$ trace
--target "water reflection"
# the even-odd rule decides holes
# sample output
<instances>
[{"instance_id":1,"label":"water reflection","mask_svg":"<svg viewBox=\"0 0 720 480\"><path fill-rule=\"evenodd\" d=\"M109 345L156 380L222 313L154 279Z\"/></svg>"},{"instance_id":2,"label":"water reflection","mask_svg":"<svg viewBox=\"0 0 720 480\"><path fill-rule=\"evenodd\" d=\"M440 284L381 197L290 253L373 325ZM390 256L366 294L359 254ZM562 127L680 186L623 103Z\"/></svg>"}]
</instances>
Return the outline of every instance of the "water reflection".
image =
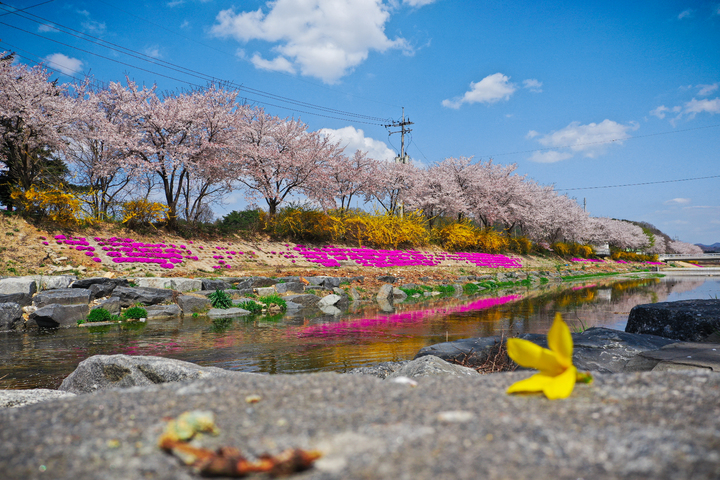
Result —
<instances>
[{"instance_id":1,"label":"water reflection","mask_svg":"<svg viewBox=\"0 0 720 480\"><path fill-rule=\"evenodd\" d=\"M384 314L371 305L346 317L323 316L311 318L300 316L263 319L258 317L219 321L197 318L152 321L142 324L55 330L0 333L0 388L54 388L85 358L98 354L158 355L234 370L268 373L321 371L326 370L341 371L368 364L412 358L423 346L454 339L483 336L547 332L556 312L561 312L572 330L600 326L623 329L629 312L634 305L682 298L704 298L720 292L720 279L667 277L617 280L596 280L561 286L505 291L499 296L447 297L414 304L396 305L397 313Z\"/></svg>"}]
</instances>

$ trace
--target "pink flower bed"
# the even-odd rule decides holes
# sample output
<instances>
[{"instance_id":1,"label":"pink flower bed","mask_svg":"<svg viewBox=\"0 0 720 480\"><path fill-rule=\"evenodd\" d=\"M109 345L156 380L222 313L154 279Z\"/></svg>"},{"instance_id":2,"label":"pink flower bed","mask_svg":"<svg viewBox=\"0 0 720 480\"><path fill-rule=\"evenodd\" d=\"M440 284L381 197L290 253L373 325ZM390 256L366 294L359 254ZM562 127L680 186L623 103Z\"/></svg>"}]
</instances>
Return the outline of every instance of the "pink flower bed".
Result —
<instances>
[{"instance_id":1,"label":"pink flower bed","mask_svg":"<svg viewBox=\"0 0 720 480\"><path fill-rule=\"evenodd\" d=\"M463 262L480 267L499 268L521 268L520 260L510 258L502 255L468 252L450 253L443 252L436 254L411 250L406 251L398 250L378 250L370 248L346 248L330 246L314 248L310 249L303 245L299 245L292 249L307 261L327 267L341 267L340 261L351 261L358 265L369 267L381 268L401 266L438 266L444 261L450 261ZM291 256L286 256L286 258L298 258Z\"/></svg>"},{"instance_id":2,"label":"pink flower bed","mask_svg":"<svg viewBox=\"0 0 720 480\"><path fill-rule=\"evenodd\" d=\"M578 258L574 258L570 260L574 262L587 262L600 263L604 263L604 260L600 259L586 259Z\"/></svg>"}]
</instances>

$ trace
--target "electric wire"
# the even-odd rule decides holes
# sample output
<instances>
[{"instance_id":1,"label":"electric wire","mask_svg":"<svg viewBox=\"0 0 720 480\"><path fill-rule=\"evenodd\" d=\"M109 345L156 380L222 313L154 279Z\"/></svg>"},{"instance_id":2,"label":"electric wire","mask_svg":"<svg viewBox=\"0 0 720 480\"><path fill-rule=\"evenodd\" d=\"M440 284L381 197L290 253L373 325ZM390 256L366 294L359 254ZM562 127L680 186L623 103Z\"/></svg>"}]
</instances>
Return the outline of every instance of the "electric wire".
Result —
<instances>
[{"instance_id":1,"label":"electric wire","mask_svg":"<svg viewBox=\"0 0 720 480\"><path fill-rule=\"evenodd\" d=\"M644 182L628 184L611 185L603 186L584 187L566 188L559 188L555 190L561 191L582 190L597 189L614 188L636 186L659 184L682 182L715 178L720 178L720 175L711 175L713 176L696 177L692 178L669 180L649 182Z\"/></svg>"},{"instance_id":2,"label":"electric wire","mask_svg":"<svg viewBox=\"0 0 720 480\"><path fill-rule=\"evenodd\" d=\"M20 9L16 9L13 7L9 7L14 9L13 10L9 10L5 13L0 14L0 16L3 16L13 14L24 11L44 5L48 3L54 2L56 0L49 0L33 5ZM0 2L0 5L2 5L2 2Z\"/></svg>"},{"instance_id":3,"label":"electric wire","mask_svg":"<svg viewBox=\"0 0 720 480\"><path fill-rule=\"evenodd\" d=\"M82 32L34 14L27 14L41 20L36 20L25 15L17 15L20 17L41 24L51 23L52 27L63 33L88 42L132 57L150 63L212 83L222 82L240 90L245 90L253 94L279 101L300 106L306 109L316 109L330 114L377 121L387 121L387 118L377 117L349 112L300 101L241 85L238 85L231 81L226 81L213 76L153 57ZM35 36L58 43L83 52L92 54L111 61L136 68L197 87L198 85L135 66L81 49L23 29L0 22L0 24L12 27ZM304 113L312 114L314 113L305 111ZM59 27L69 31L64 31L57 27Z\"/></svg>"}]
</instances>

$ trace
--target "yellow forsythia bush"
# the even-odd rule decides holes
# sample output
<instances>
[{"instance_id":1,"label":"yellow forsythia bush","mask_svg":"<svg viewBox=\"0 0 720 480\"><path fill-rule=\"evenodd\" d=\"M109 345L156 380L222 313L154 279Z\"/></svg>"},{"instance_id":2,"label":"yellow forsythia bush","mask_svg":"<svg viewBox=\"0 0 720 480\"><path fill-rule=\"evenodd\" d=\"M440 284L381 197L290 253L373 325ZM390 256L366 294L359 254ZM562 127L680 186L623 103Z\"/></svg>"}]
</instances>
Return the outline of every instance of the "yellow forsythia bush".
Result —
<instances>
[{"instance_id":1,"label":"yellow forsythia bush","mask_svg":"<svg viewBox=\"0 0 720 480\"><path fill-rule=\"evenodd\" d=\"M477 237L480 232L478 229L467 222L460 223L452 223L440 229L437 235L444 249L451 251L460 251L473 250L477 248Z\"/></svg>"},{"instance_id":2,"label":"yellow forsythia bush","mask_svg":"<svg viewBox=\"0 0 720 480\"><path fill-rule=\"evenodd\" d=\"M651 255L639 254L634 252L616 251L611 254L611 258L614 260L620 260L638 262L642 262L646 261L657 262L658 260L658 255L656 254Z\"/></svg>"},{"instance_id":3,"label":"yellow forsythia bush","mask_svg":"<svg viewBox=\"0 0 720 480\"><path fill-rule=\"evenodd\" d=\"M157 202L152 202L146 199L138 199L125 202L122 205L123 218L121 222L126 224L130 227L135 227L143 225L150 225L157 222L163 221L167 217L168 207L161 203Z\"/></svg>"},{"instance_id":4,"label":"yellow forsythia bush","mask_svg":"<svg viewBox=\"0 0 720 480\"><path fill-rule=\"evenodd\" d=\"M509 248L516 253L525 255L530 253L532 251L533 245L531 241L526 237L515 237L509 239Z\"/></svg>"},{"instance_id":5,"label":"yellow forsythia bush","mask_svg":"<svg viewBox=\"0 0 720 480\"><path fill-rule=\"evenodd\" d=\"M89 219L84 219L80 200L74 194L65 192L57 188L53 187L45 189L40 189L35 186L31 186L28 190L23 191L16 188L12 189L11 194L11 198L26 212L39 214L46 218L51 222L62 228L74 226L84 220L89 222Z\"/></svg>"},{"instance_id":6,"label":"yellow forsythia bush","mask_svg":"<svg viewBox=\"0 0 720 480\"><path fill-rule=\"evenodd\" d=\"M427 244L429 237L425 218L416 212L406 214L402 217L377 212L374 214L356 213L346 216L342 219L346 241L362 246L369 246L377 248L405 248L421 246Z\"/></svg>"},{"instance_id":7,"label":"yellow forsythia bush","mask_svg":"<svg viewBox=\"0 0 720 480\"><path fill-rule=\"evenodd\" d=\"M508 237L499 232L489 229L485 229L478 233L476 242L477 248L480 252L489 253L498 253L507 250L509 246L509 242Z\"/></svg>"}]
</instances>

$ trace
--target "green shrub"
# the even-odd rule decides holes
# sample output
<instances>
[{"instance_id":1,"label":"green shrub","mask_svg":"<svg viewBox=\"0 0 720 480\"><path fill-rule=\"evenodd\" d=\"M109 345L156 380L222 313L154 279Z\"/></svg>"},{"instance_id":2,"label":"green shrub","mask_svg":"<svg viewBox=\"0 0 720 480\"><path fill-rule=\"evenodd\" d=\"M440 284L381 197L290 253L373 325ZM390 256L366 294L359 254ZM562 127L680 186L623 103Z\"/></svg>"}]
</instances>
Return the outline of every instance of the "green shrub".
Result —
<instances>
[{"instance_id":1,"label":"green shrub","mask_svg":"<svg viewBox=\"0 0 720 480\"><path fill-rule=\"evenodd\" d=\"M236 305L239 309L240 308L250 311L253 314L260 314L262 311L262 306L255 302L251 300L242 302Z\"/></svg>"},{"instance_id":2,"label":"green shrub","mask_svg":"<svg viewBox=\"0 0 720 480\"><path fill-rule=\"evenodd\" d=\"M104 308L97 308L90 311L86 319L87 322L104 322L109 321L113 319L113 315L109 311Z\"/></svg>"},{"instance_id":3,"label":"green shrub","mask_svg":"<svg viewBox=\"0 0 720 480\"><path fill-rule=\"evenodd\" d=\"M255 231L259 230L261 224L260 219L260 212L257 210L246 210L242 211L233 211L226 215L220 220L219 225L220 230L226 233L228 233L240 230L251 231Z\"/></svg>"},{"instance_id":4,"label":"green shrub","mask_svg":"<svg viewBox=\"0 0 720 480\"><path fill-rule=\"evenodd\" d=\"M212 308L224 309L228 309L232 307L232 300L230 296L224 292L224 290L217 289L216 291L208 295L208 298L211 302Z\"/></svg>"},{"instance_id":5,"label":"green shrub","mask_svg":"<svg viewBox=\"0 0 720 480\"><path fill-rule=\"evenodd\" d=\"M126 319L138 319L147 318L147 310L144 308L138 306L134 306L129 308L123 312L123 317Z\"/></svg>"},{"instance_id":6,"label":"green shrub","mask_svg":"<svg viewBox=\"0 0 720 480\"><path fill-rule=\"evenodd\" d=\"M455 292L455 287L452 285L439 285L435 287L435 290L441 293L446 294L454 294Z\"/></svg>"},{"instance_id":7,"label":"green shrub","mask_svg":"<svg viewBox=\"0 0 720 480\"><path fill-rule=\"evenodd\" d=\"M287 310L287 306L286 302L280 295L276 294L272 294L270 295L259 297L259 301L265 304L269 308L273 305L280 307L281 311L285 312Z\"/></svg>"},{"instance_id":8,"label":"green shrub","mask_svg":"<svg viewBox=\"0 0 720 480\"><path fill-rule=\"evenodd\" d=\"M474 293L478 291L480 287L477 284L473 283L467 283L463 286L463 290L465 294L470 294Z\"/></svg>"}]
</instances>

